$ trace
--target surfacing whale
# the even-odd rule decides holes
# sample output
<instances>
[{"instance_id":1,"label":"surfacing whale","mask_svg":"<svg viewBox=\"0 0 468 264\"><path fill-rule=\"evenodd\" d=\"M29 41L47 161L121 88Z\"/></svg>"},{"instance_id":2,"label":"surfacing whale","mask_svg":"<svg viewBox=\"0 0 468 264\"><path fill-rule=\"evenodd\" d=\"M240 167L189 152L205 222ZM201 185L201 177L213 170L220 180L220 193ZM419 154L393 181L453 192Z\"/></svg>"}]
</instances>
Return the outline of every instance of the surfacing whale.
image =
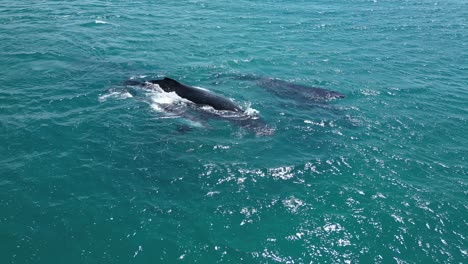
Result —
<instances>
[{"instance_id":1,"label":"surfacing whale","mask_svg":"<svg viewBox=\"0 0 468 264\"><path fill-rule=\"evenodd\" d=\"M148 83L155 84L157 85L166 92L175 92L179 96L192 102L199 105L207 105L212 107L217 110L224 110L238 112L243 112L243 110L231 100L223 96L214 93L208 90L201 88L189 86L181 83L173 79L165 77L165 78L158 80L153 80L145 81ZM129 85L137 85L144 86L145 82L136 81L137 80L129 80L124 84Z\"/></svg>"},{"instance_id":2,"label":"surfacing whale","mask_svg":"<svg viewBox=\"0 0 468 264\"><path fill-rule=\"evenodd\" d=\"M142 81L133 79L127 80L124 84L127 86L137 86L145 89L169 93L174 92L180 97L192 102L194 104L181 104L183 105L168 103L170 104L163 103L158 105L164 112L174 117L179 117L190 122L190 125L179 126L178 131L183 133L192 130L193 123L203 127L207 125L206 120L213 119L226 120L241 127L255 132L256 135L263 136L269 136L275 134L275 129L269 126L264 119L257 115L244 110L228 98L214 93L206 89L202 88L188 86L170 78L164 78L159 80ZM137 89L128 89L127 91L135 97L141 97ZM212 109L202 107L211 105Z\"/></svg>"}]
</instances>

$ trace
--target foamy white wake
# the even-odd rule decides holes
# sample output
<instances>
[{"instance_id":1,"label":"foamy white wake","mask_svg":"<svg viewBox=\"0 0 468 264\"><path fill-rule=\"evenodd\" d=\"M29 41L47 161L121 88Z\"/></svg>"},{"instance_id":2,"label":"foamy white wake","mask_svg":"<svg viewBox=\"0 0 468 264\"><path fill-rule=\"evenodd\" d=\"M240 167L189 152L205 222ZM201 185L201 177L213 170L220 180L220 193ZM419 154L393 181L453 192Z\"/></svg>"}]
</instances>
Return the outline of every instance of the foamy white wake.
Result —
<instances>
[{"instance_id":1,"label":"foamy white wake","mask_svg":"<svg viewBox=\"0 0 468 264\"><path fill-rule=\"evenodd\" d=\"M146 83L154 90L149 90L148 95L151 101L150 105L153 110L160 112L166 112L168 108L171 108L171 106L183 106L191 102L179 96L174 92L165 92L156 84Z\"/></svg>"},{"instance_id":2,"label":"foamy white wake","mask_svg":"<svg viewBox=\"0 0 468 264\"><path fill-rule=\"evenodd\" d=\"M98 100L101 102L103 102L107 100L108 98L117 99L123 99L132 98L133 96L127 91L113 91L106 94L99 96Z\"/></svg>"}]
</instances>

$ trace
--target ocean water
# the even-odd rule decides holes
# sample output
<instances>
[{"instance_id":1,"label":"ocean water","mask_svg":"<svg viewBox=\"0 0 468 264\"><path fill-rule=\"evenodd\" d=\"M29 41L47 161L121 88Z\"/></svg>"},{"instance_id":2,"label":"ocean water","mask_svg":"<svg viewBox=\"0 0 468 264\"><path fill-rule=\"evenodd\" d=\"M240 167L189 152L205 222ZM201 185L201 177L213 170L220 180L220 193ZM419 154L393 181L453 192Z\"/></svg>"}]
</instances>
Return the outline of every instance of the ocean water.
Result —
<instances>
[{"instance_id":1,"label":"ocean water","mask_svg":"<svg viewBox=\"0 0 468 264\"><path fill-rule=\"evenodd\" d=\"M0 263L378 263L466 263L468 259L468 120L468 2L463 0L437 0L201 1L0 1ZM252 120L259 120L268 133L221 118L203 114L211 109L190 109L180 98L122 85L129 78L154 79L166 76L225 95L238 103ZM287 93L279 96L247 77L270 78L338 91L347 97L333 100L303 100Z\"/></svg>"}]
</instances>

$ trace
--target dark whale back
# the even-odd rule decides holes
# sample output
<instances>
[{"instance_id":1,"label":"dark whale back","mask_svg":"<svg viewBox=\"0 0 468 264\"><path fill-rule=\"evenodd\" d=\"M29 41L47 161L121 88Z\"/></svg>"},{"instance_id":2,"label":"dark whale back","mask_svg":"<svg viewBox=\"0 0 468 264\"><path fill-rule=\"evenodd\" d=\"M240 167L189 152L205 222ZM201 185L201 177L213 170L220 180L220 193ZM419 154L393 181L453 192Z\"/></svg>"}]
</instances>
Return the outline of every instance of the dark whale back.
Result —
<instances>
[{"instance_id":1,"label":"dark whale back","mask_svg":"<svg viewBox=\"0 0 468 264\"><path fill-rule=\"evenodd\" d=\"M207 90L199 88L188 86L181 83L173 79L167 77L160 80L150 80L149 82L157 85L166 92L175 92L179 96L188 100L194 103L202 105L208 105L212 107L217 110L225 110L234 111L238 112L243 110L234 103L234 102L229 99L219 95L213 93Z\"/></svg>"}]
</instances>

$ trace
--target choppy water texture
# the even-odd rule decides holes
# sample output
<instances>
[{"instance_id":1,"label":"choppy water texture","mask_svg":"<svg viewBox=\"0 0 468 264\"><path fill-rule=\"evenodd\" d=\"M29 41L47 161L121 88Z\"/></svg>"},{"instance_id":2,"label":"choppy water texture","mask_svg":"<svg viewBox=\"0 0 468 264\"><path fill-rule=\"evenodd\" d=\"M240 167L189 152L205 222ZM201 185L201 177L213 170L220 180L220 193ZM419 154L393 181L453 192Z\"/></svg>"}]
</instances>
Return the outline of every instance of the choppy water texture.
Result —
<instances>
[{"instance_id":1,"label":"choppy water texture","mask_svg":"<svg viewBox=\"0 0 468 264\"><path fill-rule=\"evenodd\" d=\"M220 262L243 263L375 263L466 263L468 256L467 172L468 56L468 3L462 0L366 1L163 1L0 1L0 263L209 263ZM259 116L275 133L266 136L227 120L213 118L192 120L162 113L157 104L162 98L148 92L134 97L122 83L129 77L155 78L167 76L226 95ZM244 77L253 75L331 89L346 94L347 98L313 103L280 96Z\"/></svg>"}]
</instances>

